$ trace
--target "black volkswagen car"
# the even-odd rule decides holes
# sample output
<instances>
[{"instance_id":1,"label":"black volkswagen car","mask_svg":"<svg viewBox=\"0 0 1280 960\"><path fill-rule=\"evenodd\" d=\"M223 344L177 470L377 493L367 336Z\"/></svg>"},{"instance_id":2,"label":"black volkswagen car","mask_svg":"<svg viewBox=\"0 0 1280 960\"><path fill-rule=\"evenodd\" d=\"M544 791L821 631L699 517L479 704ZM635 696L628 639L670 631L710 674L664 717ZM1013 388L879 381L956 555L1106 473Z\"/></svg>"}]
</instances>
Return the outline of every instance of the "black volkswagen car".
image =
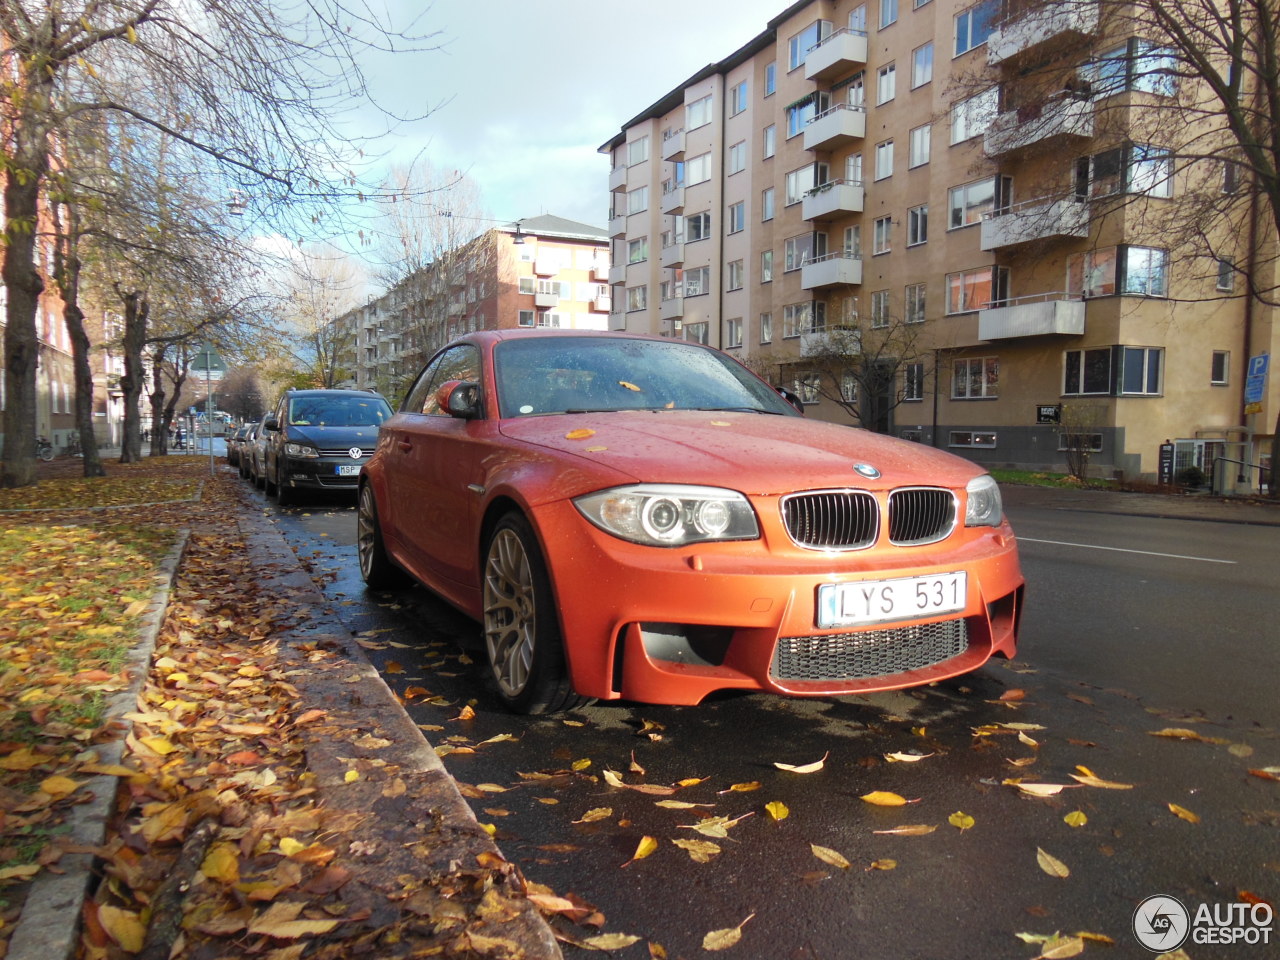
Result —
<instances>
[{"instance_id":1,"label":"black volkswagen car","mask_svg":"<svg viewBox=\"0 0 1280 960\"><path fill-rule=\"evenodd\" d=\"M390 407L380 395L372 391L335 389L294 389L286 392L262 425L267 435L262 467L267 493L276 495L282 505L295 502L300 491L356 490L360 468L373 452L380 425L393 414Z\"/></svg>"}]
</instances>

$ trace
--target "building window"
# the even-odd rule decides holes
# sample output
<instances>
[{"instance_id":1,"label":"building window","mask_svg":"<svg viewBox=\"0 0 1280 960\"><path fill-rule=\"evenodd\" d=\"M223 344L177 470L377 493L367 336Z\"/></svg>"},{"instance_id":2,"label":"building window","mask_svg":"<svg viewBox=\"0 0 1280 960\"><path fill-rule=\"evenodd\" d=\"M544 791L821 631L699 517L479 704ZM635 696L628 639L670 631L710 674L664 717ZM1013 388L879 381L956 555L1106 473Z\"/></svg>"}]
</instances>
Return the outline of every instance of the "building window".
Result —
<instances>
[{"instance_id":1,"label":"building window","mask_svg":"<svg viewBox=\"0 0 1280 960\"><path fill-rule=\"evenodd\" d=\"M949 228L953 229L970 225L980 222L985 214L994 209L997 183L997 177L991 177L949 189L948 195L949 205Z\"/></svg>"},{"instance_id":2,"label":"building window","mask_svg":"<svg viewBox=\"0 0 1280 960\"><path fill-rule=\"evenodd\" d=\"M736 348L742 346L743 338L743 326L742 321L739 317L738 319L728 319L725 321L724 336L724 346L727 348Z\"/></svg>"},{"instance_id":3,"label":"building window","mask_svg":"<svg viewBox=\"0 0 1280 960\"><path fill-rule=\"evenodd\" d=\"M876 329L882 329L888 327L890 322L890 298L888 289L872 292L870 297L871 315L871 328Z\"/></svg>"},{"instance_id":4,"label":"building window","mask_svg":"<svg viewBox=\"0 0 1280 960\"><path fill-rule=\"evenodd\" d=\"M880 0L879 7L879 28L882 29L896 22L898 18L898 0Z\"/></svg>"},{"instance_id":5,"label":"building window","mask_svg":"<svg viewBox=\"0 0 1280 960\"><path fill-rule=\"evenodd\" d=\"M535 324L535 311L521 309L518 313L518 325L522 327L533 327Z\"/></svg>"},{"instance_id":6,"label":"building window","mask_svg":"<svg viewBox=\"0 0 1280 960\"><path fill-rule=\"evenodd\" d=\"M999 12L999 0L981 0L983 1L963 11L955 16L955 55L959 56L986 42L990 34L994 31Z\"/></svg>"},{"instance_id":7,"label":"building window","mask_svg":"<svg viewBox=\"0 0 1280 960\"><path fill-rule=\"evenodd\" d=\"M708 95L686 105L686 130L693 130L712 122L712 96Z\"/></svg>"},{"instance_id":8,"label":"building window","mask_svg":"<svg viewBox=\"0 0 1280 960\"><path fill-rule=\"evenodd\" d=\"M909 139L909 153L908 168L914 168L928 163L930 158L931 144L931 124L926 124L910 130Z\"/></svg>"},{"instance_id":9,"label":"building window","mask_svg":"<svg viewBox=\"0 0 1280 960\"><path fill-rule=\"evenodd\" d=\"M1161 393L1161 380L1163 348L1131 347L1122 347L1120 394L1127 395L1153 396Z\"/></svg>"},{"instance_id":10,"label":"building window","mask_svg":"<svg viewBox=\"0 0 1280 960\"><path fill-rule=\"evenodd\" d=\"M917 48L912 53L912 66L911 87L914 89L931 81L933 74L933 58L934 46L931 41Z\"/></svg>"},{"instance_id":11,"label":"building window","mask_svg":"<svg viewBox=\"0 0 1280 960\"><path fill-rule=\"evenodd\" d=\"M764 91L763 96L766 97L773 95L776 91L776 62L769 62L764 69Z\"/></svg>"},{"instance_id":12,"label":"building window","mask_svg":"<svg viewBox=\"0 0 1280 960\"><path fill-rule=\"evenodd\" d=\"M1227 385L1229 381L1229 364L1230 354L1226 351L1213 351L1211 361L1211 385Z\"/></svg>"},{"instance_id":13,"label":"building window","mask_svg":"<svg viewBox=\"0 0 1280 960\"><path fill-rule=\"evenodd\" d=\"M847 83L847 88L846 102L851 107L860 110L865 110L866 101L864 72L860 71Z\"/></svg>"},{"instance_id":14,"label":"building window","mask_svg":"<svg viewBox=\"0 0 1280 960\"><path fill-rule=\"evenodd\" d=\"M660 299L665 302L670 300L682 298L683 294L683 282L681 278L676 280L665 280L660 282Z\"/></svg>"},{"instance_id":15,"label":"building window","mask_svg":"<svg viewBox=\"0 0 1280 960\"><path fill-rule=\"evenodd\" d=\"M1001 266L990 266L947 275L947 315L976 311L988 308L1003 301L1007 296L1008 268Z\"/></svg>"},{"instance_id":16,"label":"building window","mask_svg":"<svg viewBox=\"0 0 1280 960\"><path fill-rule=\"evenodd\" d=\"M1168 150L1144 144L1126 144L1077 161L1075 177L1075 194L1082 199L1103 197L1122 193L1141 194L1156 197L1168 197L1172 196L1173 162Z\"/></svg>"},{"instance_id":17,"label":"building window","mask_svg":"<svg viewBox=\"0 0 1280 960\"><path fill-rule=\"evenodd\" d=\"M829 36L832 30L831 21L817 20L800 32L789 39L789 70L793 70L804 64L808 52L822 40Z\"/></svg>"},{"instance_id":18,"label":"building window","mask_svg":"<svg viewBox=\"0 0 1280 960\"><path fill-rule=\"evenodd\" d=\"M1116 294L1157 297L1167 296L1168 280L1168 252L1155 248L1122 245L1074 254L1067 258L1067 293L1078 296L1096 297Z\"/></svg>"},{"instance_id":19,"label":"building window","mask_svg":"<svg viewBox=\"0 0 1280 960\"><path fill-rule=\"evenodd\" d=\"M985 133L999 112L999 91L997 87L991 87L979 93L953 103L950 110L951 132L951 143L956 144L980 136Z\"/></svg>"},{"instance_id":20,"label":"building window","mask_svg":"<svg viewBox=\"0 0 1280 960\"><path fill-rule=\"evenodd\" d=\"M879 68L877 75L877 82L876 101L877 105L881 105L894 99L896 94L896 66L893 62Z\"/></svg>"},{"instance_id":21,"label":"building window","mask_svg":"<svg viewBox=\"0 0 1280 960\"><path fill-rule=\"evenodd\" d=\"M746 141L740 141L728 147L727 156L727 176L740 172L745 169L746 161Z\"/></svg>"},{"instance_id":22,"label":"building window","mask_svg":"<svg viewBox=\"0 0 1280 960\"><path fill-rule=\"evenodd\" d=\"M807 233L784 240L784 273L800 269L804 263L810 259L813 253L814 233Z\"/></svg>"},{"instance_id":23,"label":"building window","mask_svg":"<svg viewBox=\"0 0 1280 960\"><path fill-rule=\"evenodd\" d=\"M843 253L846 258L855 259L861 259L861 224L855 224L845 228L844 234Z\"/></svg>"},{"instance_id":24,"label":"building window","mask_svg":"<svg viewBox=\"0 0 1280 960\"><path fill-rule=\"evenodd\" d=\"M928 205L924 204L908 209L907 214L907 246L915 246L927 242L928 236Z\"/></svg>"},{"instance_id":25,"label":"building window","mask_svg":"<svg viewBox=\"0 0 1280 960\"><path fill-rule=\"evenodd\" d=\"M874 219L873 228L873 256L890 252L891 248L892 220L890 215Z\"/></svg>"},{"instance_id":26,"label":"building window","mask_svg":"<svg viewBox=\"0 0 1280 960\"><path fill-rule=\"evenodd\" d=\"M1235 268L1232 260L1220 257L1217 261L1217 277L1215 286L1218 291L1227 292L1234 292Z\"/></svg>"},{"instance_id":27,"label":"building window","mask_svg":"<svg viewBox=\"0 0 1280 960\"><path fill-rule=\"evenodd\" d=\"M711 157L709 152L687 159L685 166L685 173L686 181L690 186L711 180Z\"/></svg>"},{"instance_id":28,"label":"building window","mask_svg":"<svg viewBox=\"0 0 1280 960\"><path fill-rule=\"evenodd\" d=\"M784 306L783 338L794 338L806 333L818 332L825 329L825 304L820 302L807 301Z\"/></svg>"},{"instance_id":29,"label":"building window","mask_svg":"<svg viewBox=\"0 0 1280 960\"><path fill-rule=\"evenodd\" d=\"M767 159L773 157L776 152L776 125L771 124L763 129L763 137L762 135L763 149L762 158Z\"/></svg>"},{"instance_id":30,"label":"building window","mask_svg":"<svg viewBox=\"0 0 1280 960\"><path fill-rule=\"evenodd\" d=\"M863 181L863 156L860 152L846 156L845 179L855 185L862 185Z\"/></svg>"},{"instance_id":31,"label":"building window","mask_svg":"<svg viewBox=\"0 0 1280 960\"><path fill-rule=\"evenodd\" d=\"M952 399L990 399L998 397L999 360L995 357L961 359L954 361L952 385Z\"/></svg>"},{"instance_id":32,"label":"building window","mask_svg":"<svg viewBox=\"0 0 1280 960\"><path fill-rule=\"evenodd\" d=\"M644 310L647 306L647 285L640 285L626 288L627 302L627 309L629 312L633 311Z\"/></svg>"},{"instance_id":33,"label":"building window","mask_svg":"<svg viewBox=\"0 0 1280 960\"><path fill-rule=\"evenodd\" d=\"M997 444L997 433L989 431L949 431L949 447L965 448L974 448L995 449Z\"/></svg>"},{"instance_id":34,"label":"building window","mask_svg":"<svg viewBox=\"0 0 1280 960\"><path fill-rule=\"evenodd\" d=\"M747 94L748 88L747 81L744 79L730 88L729 93L729 115L734 116L744 111L747 107Z\"/></svg>"},{"instance_id":35,"label":"building window","mask_svg":"<svg viewBox=\"0 0 1280 960\"><path fill-rule=\"evenodd\" d=\"M761 221L765 222L773 219L775 215L775 188L771 187L762 191L761 198Z\"/></svg>"},{"instance_id":36,"label":"building window","mask_svg":"<svg viewBox=\"0 0 1280 960\"><path fill-rule=\"evenodd\" d=\"M800 202L807 191L816 185L815 178L815 164L811 163L803 167L785 174L785 204L789 205Z\"/></svg>"},{"instance_id":37,"label":"building window","mask_svg":"<svg viewBox=\"0 0 1280 960\"><path fill-rule=\"evenodd\" d=\"M648 246L647 237L628 240L628 263L631 264L642 262L648 260Z\"/></svg>"},{"instance_id":38,"label":"building window","mask_svg":"<svg viewBox=\"0 0 1280 960\"><path fill-rule=\"evenodd\" d=\"M794 381L794 391L803 403L809 404L818 403L821 382L818 373L811 371L796 374Z\"/></svg>"},{"instance_id":39,"label":"building window","mask_svg":"<svg viewBox=\"0 0 1280 960\"><path fill-rule=\"evenodd\" d=\"M634 214L646 211L648 208L648 186L642 186L627 193L628 210L628 214Z\"/></svg>"},{"instance_id":40,"label":"building window","mask_svg":"<svg viewBox=\"0 0 1280 960\"><path fill-rule=\"evenodd\" d=\"M761 251L761 284L773 281L773 249Z\"/></svg>"},{"instance_id":41,"label":"building window","mask_svg":"<svg viewBox=\"0 0 1280 960\"><path fill-rule=\"evenodd\" d=\"M1222 173L1221 192L1228 194L1234 193L1239 189L1240 181L1241 180L1239 166L1236 162L1229 160L1224 160L1222 163Z\"/></svg>"},{"instance_id":42,"label":"building window","mask_svg":"<svg viewBox=\"0 0 1280 960\"><path fill-rule=\"evenodd\" d=\"M708 294L710 290L710 266L704 266L685 270L683 275L684 289L685 298Z\"/></svg>"},{"instance_id":43,"label":"building window","mask_svg":"<svg viewBox=\"0 0 1280 960\"><path fill-rule=\"evenodd\" d=\"M856 376L851 372L845 372L841 374L840 391L841 400L845 403L853 404L857 402L858 394L858 382Z\"/></svg>"},{"instance_id":44,"label":"building window","mask_svg":"<svg viewBox=\"0 0 1280 960\"><path fill-rule=\"evenodd\" d=\"M910 323L920 323L926 320L926 295L927 285L922 282L905 286L904 296L905 313L905 322Z\"/></svg>"},{"instance_id":45,"label":"building window","mask_svg":"<svg viewBox=\"0 0 1280 960\"><path fill-rule=\"evenodd\" d=\"M644 136L628 143L628 165L634 165L646 161L649 157L649 136Z\"/></svg>"},{"instance_id":46,"label":"building window","mask_svg":"<svg viewBox=\"0 0 1280 960\"><path fill-rule=\"evenodd\" d=\"M709 344L709 322L699 322L697 323L689 323L684 325L684 340L705 345Z\"/></svg>"},{"instance_id":47,"label":"building window","mask_svg":"<svg viewBox=\"0 0 1280 960\"><path fill-rule=\"evenodd\" d=\"M863 36L867 36L868 32L867 10L865 2L851 9L849 16L849 31L856 35Z\"/></svg>"},{"instance_id":48,"label":"building window","mask_svg":"<svg viewBox=\"0 0 1280 960\"><path fill-rule=\"evenodd\" d=\"M787 137L791 138L802 133L805 127L813 118L827 110L830 104L830 94L824 91L817 91L794 103L786 109L787 124Z\"/></svg>"},{"instance_id":49,"label":"building window","mask_svg":"<svg viewBox=\"0 0 1280 960\"><path fill-rule=\"evenodd\" d=\"M707 211L688 216L685 220L685 237L687 241L692 242L708 238L711 234L711 214Z\"/></svg>"},{"instance_id":50,"label":"building window","mask_svg":"<svg viewBox=\"0 0 1280 960\"><path fill-rule=\"evenodd\" d=\"M727 222L726 227L729 234L740 232L745 228L745 201L740 201L729 205L727 209Z\"/></svg>"},{"instance_id":51,"label":"building window","mask_svg":"<svg viewBox=\"0 0 1280 960\"><path fill-rule=\"evenodd\" d=\"M1173 51L1141 38L1133 37L1122 44L1101 53L1086 67L1085 74L1093 95L1101 97L1128 91L1138 91L1172 98L1176 91L1176 83L1179 66Z\"/></svg>"},{"instance_id":52,"label":"building window","mask_svg":"<svg viewBox=\"0 0 1280 960\"><path fill-rule=\"evenodd\" d=\"M769 312L760 313L760 344L767 344L772 342L772 314Z\"/></svg>"},{"instance_id":53,"label":"building window","mask_svg":"<svg viewBox=\"0 0 1280 960\"><path fill-rule=\"evenodd\" d=\"M518 280L518 292L521 294L533 294L535 291L535 278L531 277L520 277Z\"/></svg>"},{"instance_id":54,"label":"building window","mask_svg":"<svg viewBox=\"0 0 1280 960\"><path fill-rule=\"evenodd\" d=\"M744 284L744 261L740 259L727 263L727 275L726 289L730 291L738 290L742 288Z\"/></svg>"},{"instance_id":55,"label":"building window","mask_svg":"<svg viewBox=\"0 0 1280 960\"><path fill-rule=\"evenodd\" d=\"M922 401L924 397L924 389L925 371L923 362L912 362L904 365L903 401Z\"/></svg>"},{"instance_id":56,"label":"building window","mask_svg":"<svg viewBox=\"0 0 1280 960\"><path fill-rule=\"evenodd\" d=\"M1111 347L1082 350L1069 350L1064 353L1064 395L1108 395L1111 391L1111 374L1112 352Z\"/></svg>"},{"instance_id":57,"label":"building window","mask_svg":"<svg viewBox=\"0 0 1280 960\"><path fill-rule=\"evenodd\" d=\"M894 140L886 140L876 145L875 152L875 162L874 179L878 181L890 177L893 171L894 153Z\"/></svg>"}]
</instances>

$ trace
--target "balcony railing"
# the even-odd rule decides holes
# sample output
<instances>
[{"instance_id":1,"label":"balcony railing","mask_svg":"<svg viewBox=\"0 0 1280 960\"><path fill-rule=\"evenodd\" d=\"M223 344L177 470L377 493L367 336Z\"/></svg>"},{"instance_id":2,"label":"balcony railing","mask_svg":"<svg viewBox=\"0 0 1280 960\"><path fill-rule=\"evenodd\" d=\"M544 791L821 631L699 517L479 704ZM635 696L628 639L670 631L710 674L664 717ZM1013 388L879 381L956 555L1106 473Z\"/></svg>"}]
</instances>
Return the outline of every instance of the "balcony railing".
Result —
<instances>
[{"instance_id":1,"label":"balcony railing","mask_svg":"<svg viewBox=\"0 0 1280 960\"><path fill-rule=\"evenodd\" d=\"M591 310L598 312L602 312L607 313L611 312L612 299L609 294L599 294L591 300Z\"/></svg>"},{"instance_id":2,"label":"balcony railing","mask_svg":"<svg viewBox=\"0 0 1280 960\"><path fill-rule=\"evenodd\" d=\"M865 139L866 129L866 112L864 107L845 104L838 104L809 120L803 131L803 145L805 150L829 150L855 140Z\"/></svg>"},{"instance_id":3,"label":"balcony railing","mask_svg":"<svg viewBox=\"0 0 1280 960\"><path fill-rule=\"evenodd\" d=\"M1012 15L998 25L987 41L988 63L994 65L1051 42L1093 36L1097 33L1099 24L1099 4L1093 0L1073 0L1067 3L1039 5Z\"/></svg>"},{"instance_id":4,"label":"balcony railing","mask_svg":"<svg viewBox=\"0 0 1280 960\"><path fill-rule=\"evenodd\" d=\"M611 169L609 179L609 191L618 191L625 187L627 180L627 166L623 164Z\"/></svg>"},{"instance_id":5,"label":"balcony railing","mask_svg":"<svg viewBox=\"0 0 1280 960\"><path fill-rule=\"evenodd\" d=\"M552 308L558 306L560 299L559 293L545 292L537 292L535 295L535 306L541 308Z\"/></svg>"},{"instance_id":6,"label":"balcony railing","mask_svg":"<svg viewBox=\"0 0 1280 960\"><path fill-rule=\"evenodd\" d=\"M677 242L662 248L660 258L661 266L665 268L677 268L683 266L684 260L684 242Z\"/></svg>"},{"instance_id":7,"label":"balcony railing","mask_svg":"<svg viewBox=\"0 0 1280 960\"><path fill-rule=\"evenodd\" d=\"M626 277L626 263L619 263L611 266L609 273L609 282L611 285L616 284L620 284L624 282Z\"/></svg>"},{"instance_id":8,"label":"balcony railing","mask_svg":"<svg viewBox=\"0 0 1280 960\"><path fill-rule=\"evenodd\" d=\"M1031 241L1055 238L1085 238L1089 232L1089 214L1087 205L1081 198L1036 198L985 215L981 226L980 249L989 251L1014 246Z\"/></svg>"},{"instance_id":9,"label":"balcony railing","mask_svg":"<svg viewBox=\"0 0 1280 960\"><path fill-rule=\"evenodd\" d=\"M608 223L609 232L611 237L625 236L626 231L626 224L627 218L625 214L611 214Z\"/></svg>"},{"instance_id":10,"label":"balcony railing","mask_svg":"<svg viewBox=\"0 0 1280 960\"><path fill-rule=\"evenodd\" d=\"M665 215L678 215L683 213L685 191L683 186L672 189L662 194L660 204L661 213Z\"/></svg>"},{"instance_id":11,"label":"balcony railing","mask_svg":"<svg viewBox=\"0 0 1280 960\"><path fill-rule=\"evenodd\" d=\"M831 219L849 213L861 213L864 208L864 187L862 182L841 179L827 182L807 192L802 201L802 217L806 220L815 221Z\"/></svg>"},{"instance_id":12,"label":"balcony railing","mask_svg":"<svg viewBox=\"0 0 1280 960\"><path fill-rule=\"evenodd\" d=\"M863 276L863 266L861 257L845 252L837 252L803 263L801 271L801 288L807 290L846 285L861 285Z\"/></svg>"},{"instance_id":13,"label":"balcony railing","mask_svg":"<svg viewBox=\"0 0 1280 960\"><path fill-rule=\"evenodd\" d=\"M999 305L980 310L978 317L978 339L993 340L1050 335L1083 335L1085 328L1085 304L1083 300L1063 292L1053 292L1008 299Z\"/></svg>"},{"instance_id":14,"label":"balcony railing","mask_svg":"<svg viewBox=\"0 0 1280 960\"><path fill-rule=\"evenodd\" d=\"M805 59L805 77L809 80L825 80L850 71L867 62L868 40L865 31L852 31L846 28L836 31L807 51Z\"/></svg>"},{"instance_id":15,"label":"balcony railing","mask_svg":"<svg viewBox=\"0 0 1280 960\"><path fill-rule=\"evenodd\" d=\"M1069 138L1092 138L1094 131L1094 109L1091 101L1062 92L1042 102L1000 113L991 125L984 137L985 152L990 156L998 156L1015 152L1036 144L1044 144L1051 140Z\"/></svg>"},{"instance_id":16,"label":"balcony railing","mask_svg":"<svg viewBox=\"0 0 1280 960\"><path fill-rule=\"evenodd\" d=\"M683 128L677 129L664 132L664 137L661 149L661 156L664 161L681 160L685 149L685 132Z\"/></svg>"},{"instance_id":17,"label":"balcony railing","mask_svg":"<svg viewBox=\"0 0 1280 960\"><path fill-rule=\"evenodd\" d=\"M662 320L673 320L682 318L683 314L683 296L677 296L660 301L660 307L659 318Z\"/></svg>"},{"instance_id":18,"label":"balcony railing","mask_svg":"<svg viewBox=\"0 0 1280 960\"><path fill-rule=\"evenodd\" d=\"M861 331L856 325L829 325L822 329L801 333L801 357L809 357L836 354L847 356L858 356L862 354Z\"/></svg>"}]
</instances>

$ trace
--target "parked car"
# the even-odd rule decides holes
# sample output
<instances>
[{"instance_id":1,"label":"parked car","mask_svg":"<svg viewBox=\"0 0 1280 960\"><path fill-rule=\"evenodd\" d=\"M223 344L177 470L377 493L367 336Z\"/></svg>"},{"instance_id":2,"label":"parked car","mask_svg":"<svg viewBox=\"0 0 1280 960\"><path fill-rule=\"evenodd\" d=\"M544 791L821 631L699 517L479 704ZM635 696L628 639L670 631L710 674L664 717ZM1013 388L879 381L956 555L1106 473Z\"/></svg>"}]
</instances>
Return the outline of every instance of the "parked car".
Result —
<instances>
[{"instance_id":1,"label":"parked car","mask_svg":"<svg viewBox=\"0 0 1280 960\"><path fill-rule=\"evenodd\" d=\"M246 461L244 476L260 488L265 487L265 477L262 467L265 449L266 436L261 423L256 423L244 443L242 456Z\"/></svg>"},{"instance_id":2,"label":"parked car","mask_svg":"<svg viewBox=\"0 0 1280 960\"><path fill-rule=\"evenodd\" d=\"M239 466L242 446L252 424L246 423L236 428L226 436L226 459L229 466Z\"/></svg>"},{"instance_id":3,"label":"parked car","mask_svg":"<svg viewBox=\"0 0 1280 960\"><path fill-rule=\"evenodd\" d=\"M971 461L926 446L805 417L779 393L728 355L691 342L578 331L507 331L474 332L443 348L420 373L400 409L382 428L375 454L361 473L357 512L359 565L369 588L392 587L411 576L480 622L490 671L508 708L531 713L568 709L594 697L689 705L722 688L826 696L908 687L975 670L993 655L1014 656L1023 587L1016 544L995 481Z\"/></svg>"},{"instance_id":4,"label":"parked car","mask_svg":"<svg viewBox=\"0 0 1280 960\"><path fill-rule=\"evenodd\" d=\"M316 389L285 391L273 413L263 420L263 432L265 436L263 471L267 493L276 495L281 505L292 504L300 491L348 490L355 493L361 467L372 454L379 428L392 414L389 404L375 392L361 390Z\"/></svg>"}]
</instances>

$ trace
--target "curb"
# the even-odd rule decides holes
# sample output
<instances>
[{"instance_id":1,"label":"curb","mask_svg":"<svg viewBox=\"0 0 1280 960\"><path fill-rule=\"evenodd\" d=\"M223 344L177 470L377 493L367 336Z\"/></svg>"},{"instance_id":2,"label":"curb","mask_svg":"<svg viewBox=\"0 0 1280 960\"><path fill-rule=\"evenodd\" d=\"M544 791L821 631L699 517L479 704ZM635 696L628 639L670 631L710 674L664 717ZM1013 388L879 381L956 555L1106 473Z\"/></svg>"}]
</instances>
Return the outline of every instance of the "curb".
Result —
<instances>
[{"instance_id":1,"label":"curb","mask_svg":"<svg viewBox=\"0 0 1280 960\"><path fill-rule=\"evenodd\" d=\"M59 873L42 870L31 884L19 918L8 945L6 960L69 960L76 955L79 939L79 923L84 902L96 882L96 856L91 853L65 854L58 862ZM167 607L168 599L191 531L180 528L177 541L160 563L156 588L142 622L139 642L132 648L124 668L130 679L129 686L114 695L106 712L108 725L115 725L123 715L135 709L140 691L149 671L151 659ZM121 779L110 775L97 775L88 780L83 788L92 801L72 808L68 814L69 838L75 846L98 847L105 843L107 823L116 801ZM123 734L94 746L101 764L120 764L124 748Z\"/></svg>"}]
</instances>

